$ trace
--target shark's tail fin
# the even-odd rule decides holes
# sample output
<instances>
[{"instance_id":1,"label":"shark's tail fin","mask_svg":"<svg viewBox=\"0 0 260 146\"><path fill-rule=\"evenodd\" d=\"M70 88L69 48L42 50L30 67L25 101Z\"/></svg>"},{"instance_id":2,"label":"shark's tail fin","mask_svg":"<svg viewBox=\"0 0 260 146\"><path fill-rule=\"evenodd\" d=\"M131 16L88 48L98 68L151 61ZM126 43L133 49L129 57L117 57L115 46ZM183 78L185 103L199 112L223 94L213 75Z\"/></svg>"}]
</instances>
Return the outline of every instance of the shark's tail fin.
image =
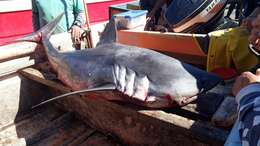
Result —
<instances>
[{"instance_id":1,"label":"shark's tail fin","mask_svg":"<svg viewBox=\"0 0 260 146\"><path fill-rule=\"evenodd\" d=\"M34 42L39 43L41 40L42 36L47 37L45 38L50 38L51 35L58 25L58 24L62 18L64 14L65 13L63 13L59 15L53 20L37 31L31 34L26 36L19 39L17 39L11 42L24 42L22 41Z\"/></svg>"}]
</instances>

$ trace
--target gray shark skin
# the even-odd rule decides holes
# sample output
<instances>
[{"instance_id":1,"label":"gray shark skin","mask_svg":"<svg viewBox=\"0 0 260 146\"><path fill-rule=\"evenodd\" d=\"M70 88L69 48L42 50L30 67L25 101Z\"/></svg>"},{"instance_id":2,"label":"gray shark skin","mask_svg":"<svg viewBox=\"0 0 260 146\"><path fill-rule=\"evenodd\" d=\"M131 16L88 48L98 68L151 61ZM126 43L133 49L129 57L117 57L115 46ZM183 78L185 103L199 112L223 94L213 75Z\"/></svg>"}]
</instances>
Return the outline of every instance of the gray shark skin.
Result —
<instances>
[{"instance_id":1,"label":"gray shark skin","mask_svg":"<svg viewBox=\"0 0 260 146\"><path fill-rule=\"evenodd\" d=\"M72 52L61 53L56 50L50 42L49 38L62 16L61 14L54 20L33 35L21 39L20 41L33 41L42 44L46 52L49 61L54 70L57 72L58 78L60 80L75 91L82 90L88 91L105 90L114 90L112 95L110 94L104 98L108 100L114 100L128 102L132 102L139 105L156 108L161 108L185 105L196 99L197 95L212 88L222 80L215 75L206 72L190 65L183 63L178 60L160 53L148 49L125 45L116 43L116 27L117 20L110 20L105 29L96 48L84 50L79 50ZM115 92L121 92L119 94Z\"/></svg>"}]
</instances>

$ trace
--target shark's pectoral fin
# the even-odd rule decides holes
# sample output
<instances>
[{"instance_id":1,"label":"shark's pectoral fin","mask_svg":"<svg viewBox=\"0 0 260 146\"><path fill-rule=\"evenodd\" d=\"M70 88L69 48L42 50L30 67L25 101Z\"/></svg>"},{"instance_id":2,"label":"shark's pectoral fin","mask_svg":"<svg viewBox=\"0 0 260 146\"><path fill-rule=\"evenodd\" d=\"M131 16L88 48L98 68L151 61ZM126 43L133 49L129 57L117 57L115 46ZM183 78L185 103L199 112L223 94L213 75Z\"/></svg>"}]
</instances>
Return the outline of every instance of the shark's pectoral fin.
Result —
<instances>
[{"instance_id":1,"label":"shark's pectoral fin","mask_svg":"<svg viewBox=\"0 0 260 146\"><path fill-rule=\"evenodd\" d=\"M59 99L65 97L78 94L89 92L101 91L114 90L117 88L113 85L111 84L107 84L109 85L106 85L99 87L88 89L84 89L80 90L67 93L57 96L42 102L32 107L33 110L35 108L41 106L45 104Z\"/></svg>"}]
</instances>

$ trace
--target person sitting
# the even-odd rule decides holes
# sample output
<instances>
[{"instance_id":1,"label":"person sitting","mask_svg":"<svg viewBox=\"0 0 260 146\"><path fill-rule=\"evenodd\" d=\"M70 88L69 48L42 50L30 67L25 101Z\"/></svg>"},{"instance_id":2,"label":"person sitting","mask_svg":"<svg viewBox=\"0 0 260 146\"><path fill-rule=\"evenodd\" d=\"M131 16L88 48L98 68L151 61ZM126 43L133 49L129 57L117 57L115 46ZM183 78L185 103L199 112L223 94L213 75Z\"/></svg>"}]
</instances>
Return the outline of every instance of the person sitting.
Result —
<instances>
[{"instance_id":1,"label":"person sitting","mask_svg":"<svg viewBox=\"0 0 260 146\"><path fill-rule=\"evenodd\" d=\"M234 95L236 96L236 100L238 104L238 118L224 146L237 146L241 145L246 146L260 146L260 69L258 69L255 74L249 72L245 72L240 75L236 80L232 90ZM249 39L250 43L254 45L254 47L260 52L260 41L259 43L260 35L260 13L252 22L251 25L251 33Z\"/></svg>"}]
</instances>

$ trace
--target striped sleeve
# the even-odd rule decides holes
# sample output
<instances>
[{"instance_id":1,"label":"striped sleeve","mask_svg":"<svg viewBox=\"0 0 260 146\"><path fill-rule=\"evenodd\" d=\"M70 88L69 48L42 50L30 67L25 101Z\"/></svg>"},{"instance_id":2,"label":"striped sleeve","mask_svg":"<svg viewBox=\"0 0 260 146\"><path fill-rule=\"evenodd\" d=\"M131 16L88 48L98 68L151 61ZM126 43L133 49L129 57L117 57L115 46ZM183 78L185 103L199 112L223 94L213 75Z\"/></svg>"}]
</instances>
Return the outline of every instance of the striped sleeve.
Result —
<instances>
[{"instance_id":1,"label":"striped sleeve","mask_svg":"<svg viewBox=\"0 0 260 146\"><path fill-rule=\"evenodd\" d=\"M242 145L245 146L260 146L260 84L251 84L240 91L237 96L236 99L239 105L238 107L238 111L239 133L241 140Z\"/></svg>"}]
</instances>

